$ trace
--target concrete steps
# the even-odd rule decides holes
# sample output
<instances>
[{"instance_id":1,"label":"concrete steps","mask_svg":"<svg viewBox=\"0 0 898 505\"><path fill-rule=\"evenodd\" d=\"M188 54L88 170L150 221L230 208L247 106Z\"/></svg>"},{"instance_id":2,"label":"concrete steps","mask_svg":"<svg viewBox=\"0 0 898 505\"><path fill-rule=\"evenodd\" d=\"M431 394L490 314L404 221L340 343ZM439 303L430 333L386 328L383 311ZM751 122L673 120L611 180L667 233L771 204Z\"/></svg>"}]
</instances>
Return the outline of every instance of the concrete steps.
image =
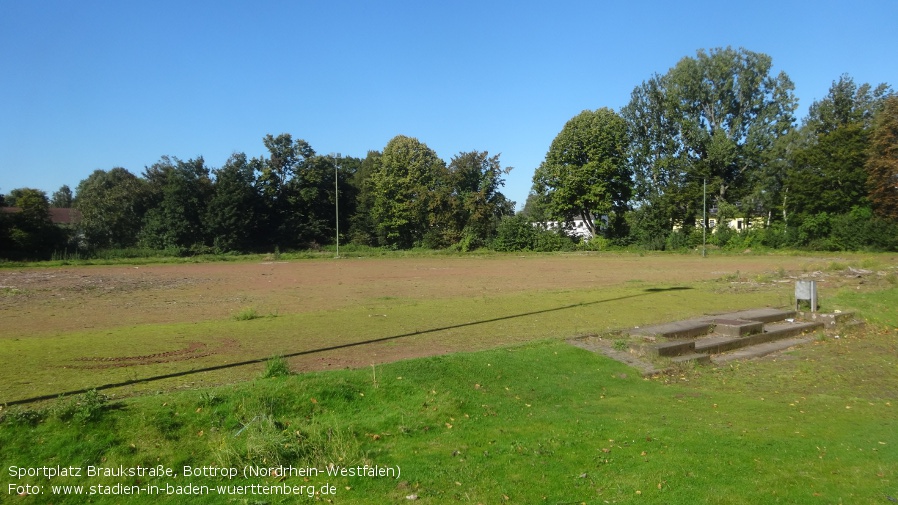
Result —
<instances>
[{"instance_id":1,"label":"concrete steps","mask_svg":"<svg viewBox=\"0 0 898 505\"><path fill-rule=\"evenodd\" d=\"M848 332L864 322L855 320L853 313L798 313L788 310L766 308L712 315L706 317L633 329L629 331L629 350L617 348L618 338L614 341L595 335L574 338L569 341L574 345L595 352L600 352L611 358L638 368L646 376L665 372L657 366L668 366L667 370L677 370L676 365L687 363L702 364L722 364L737 360L755 358L813 341L817 337L809 333L826 332L832 334L839 332ZM661 360L647 360L646 355L665 358Z\"/></svg>"},{"instance_id":2,"label":"concrete steps","mask_svg":"<svg viewBox=\"0 0 898 505\"><path fill-rule=\"evenodd\" d=\"M729 358L717 359L729 353L736 359L745 359L737 356L750 357L767 354L797 344L793 342L804 342L808 337L800 337L810 332L825 330L847 324L854 316L850 313L824 314L799 314L809 320L796 320L796 311L766 308L742 311L634 329L629 335L643 338L643 342L630 345L635 348L650 355L671 358L673 364L692 361L703 363L730 361ZM754 350L741 351L748 348Z\"/></svg>"},{"instance_id":3,"label":"concrete steps","mask_svg":"<svg viewBox=\"0 0 898 505\"><path fill-rule=\"evenodd\" d=\"M711 362L717 365L721 365L733 361L756 358L784 350L797 345L805 344L810 342L815 338L812 336L799 336L751 346L720 354L708 356Z\"/></svg>"},{"instance_id":4,"label":"concrete steps","mask_svg":"<svg viewBox=\"0 0 898 505\"><path fill-rule=\"evenodd\" d=\"M695 352L710 354L716 354L787 338L824 328L821 322L809 322L797 323L774 323L765 325L763 331L743 337L732 337L724 335L716 335L696 340L695 345Z\"/></svg>"}]
</instances>

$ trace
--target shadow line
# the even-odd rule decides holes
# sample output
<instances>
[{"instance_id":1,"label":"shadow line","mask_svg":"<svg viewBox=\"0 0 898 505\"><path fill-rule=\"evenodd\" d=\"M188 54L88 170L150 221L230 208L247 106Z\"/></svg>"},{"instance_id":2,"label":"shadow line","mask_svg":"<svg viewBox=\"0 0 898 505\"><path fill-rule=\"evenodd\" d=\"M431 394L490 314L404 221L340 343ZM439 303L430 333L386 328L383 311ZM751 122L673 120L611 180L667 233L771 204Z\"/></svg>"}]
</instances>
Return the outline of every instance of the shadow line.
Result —
<instances>
[{"instance_id":1,"label":"shadow line","mask_svg":"<svg viewBox=\"0 0 898 505\"><path fill-rule=\"evenodd\" d=\"M669 288L647 288L641 293L588 302L584 302L557 307L459 324L415 331L392 336L319 348L281 355L285 358L294 357L354 347L372 344L448 330L462 328L569 309L634 298L670 291L689 290L694 288L688 287L673 287ZM58 398L64 396L82 394L92 390L98 391L131 385L185 376L193 374L208 372L266 362L271 357L266 357L182 371L106 384L94 387L68 391L3 402L0 404L11 406Z\"/></svg>"}]
</instances>

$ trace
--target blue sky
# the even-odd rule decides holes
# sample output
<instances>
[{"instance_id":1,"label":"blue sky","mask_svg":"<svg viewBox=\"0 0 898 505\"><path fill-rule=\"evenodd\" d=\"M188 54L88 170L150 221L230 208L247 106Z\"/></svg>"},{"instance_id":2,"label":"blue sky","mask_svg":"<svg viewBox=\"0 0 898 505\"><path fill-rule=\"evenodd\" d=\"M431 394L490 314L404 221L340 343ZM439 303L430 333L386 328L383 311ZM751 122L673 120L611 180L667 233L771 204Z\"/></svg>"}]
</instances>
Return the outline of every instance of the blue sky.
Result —
<instances>
[{"instance_id":1,"label":"blue sky","mask_svg":"<svg viewBox=\"0 0 898 505\"><path fill-rule=\"evenodd\" d=\"M368 150L381 150L395 134L417 137L448 162L458 152L476 150L500 153L503 166L515 167L506 179L505 195L522 205L531 186L532 174L565 122L584 109L623 108L635 86L702 48L733 46L771 55L776 72L785 71L795 83L801 119L812 102L825 96L832 82L845 72L858 82L897 84L898 1L745 2L463 1L189 1L0 0L0 192L31 186L51 193L65 183L73 188L93 171L121 166L138 175L165 154L185 159L202 155L211 167L220 167L232 152L263 155L262 136L286 132L308 141L317 152L364 157Z\"/></svg>"}]
</instances>

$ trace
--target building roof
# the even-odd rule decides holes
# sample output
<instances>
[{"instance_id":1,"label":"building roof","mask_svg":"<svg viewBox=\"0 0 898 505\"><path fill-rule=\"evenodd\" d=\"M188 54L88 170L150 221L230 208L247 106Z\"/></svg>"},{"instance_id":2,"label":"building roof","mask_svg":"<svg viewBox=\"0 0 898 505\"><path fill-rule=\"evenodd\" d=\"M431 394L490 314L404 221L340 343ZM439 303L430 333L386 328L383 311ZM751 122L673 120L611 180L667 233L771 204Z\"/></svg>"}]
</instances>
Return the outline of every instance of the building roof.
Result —
<instances>
[{"instance_id":1,"label":"building roof","mask_svg":"<svg viewBox=\"0 0 898 505\"><path fill-rule=\"evenodd\" d=\"M53 224L64 224L66 225L79 223L82 216L81 212L73 208L61 208L51 207L49 210L50 219ZM0 207L0 212L12 214L19 213L22 209L18 207Z\"/></svg>"}]
</instances>

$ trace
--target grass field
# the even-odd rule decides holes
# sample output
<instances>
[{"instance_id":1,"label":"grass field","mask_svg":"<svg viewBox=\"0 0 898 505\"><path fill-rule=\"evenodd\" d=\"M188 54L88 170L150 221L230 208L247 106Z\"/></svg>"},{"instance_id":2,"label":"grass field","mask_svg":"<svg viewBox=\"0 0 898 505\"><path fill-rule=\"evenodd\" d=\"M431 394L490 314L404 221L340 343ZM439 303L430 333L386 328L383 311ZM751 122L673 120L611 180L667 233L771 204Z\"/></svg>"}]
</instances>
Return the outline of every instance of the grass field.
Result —
<instances>
[{"instance_id":1,"label":"grass field","mask_svg":"<svg viewBox=\"0 0 898 505\"><path fill-rule=\"evenodd\" d=\"M401 477L240 477L229 484L312 486L319 494L299 500L349 503L886 503L898 497L898 374L896 260L890 256L722 256L551 255L518 257L366 259L280 263L0 270L0 285L7 286L0 312L9 329L0 339L2 398L4 402L168 374L182 375L37 404L4 407L0 435L2 469L50 466L165 467L182 474L184 465L203 467L371 465L401 469ZM564 344L563 338L731 309L791 304L792 276L818 278L824 308L858 309L871 324L861 333L825 339L776 357L719 368L698 368L648 381L619 363ZM50 494L50 485L227 485L227 478L124 477L47 479L4 477L0 503L84 503L85 496ZM186 372L281 354L296 375L264 378L265 362L193 374ZM210 494L190 497L189 503L296 503L296 497ZM94 496L93 503L185 502L184 496ZM19 485L42 485L42 496L18 496Z\"/></svg>"}]
</instances>

